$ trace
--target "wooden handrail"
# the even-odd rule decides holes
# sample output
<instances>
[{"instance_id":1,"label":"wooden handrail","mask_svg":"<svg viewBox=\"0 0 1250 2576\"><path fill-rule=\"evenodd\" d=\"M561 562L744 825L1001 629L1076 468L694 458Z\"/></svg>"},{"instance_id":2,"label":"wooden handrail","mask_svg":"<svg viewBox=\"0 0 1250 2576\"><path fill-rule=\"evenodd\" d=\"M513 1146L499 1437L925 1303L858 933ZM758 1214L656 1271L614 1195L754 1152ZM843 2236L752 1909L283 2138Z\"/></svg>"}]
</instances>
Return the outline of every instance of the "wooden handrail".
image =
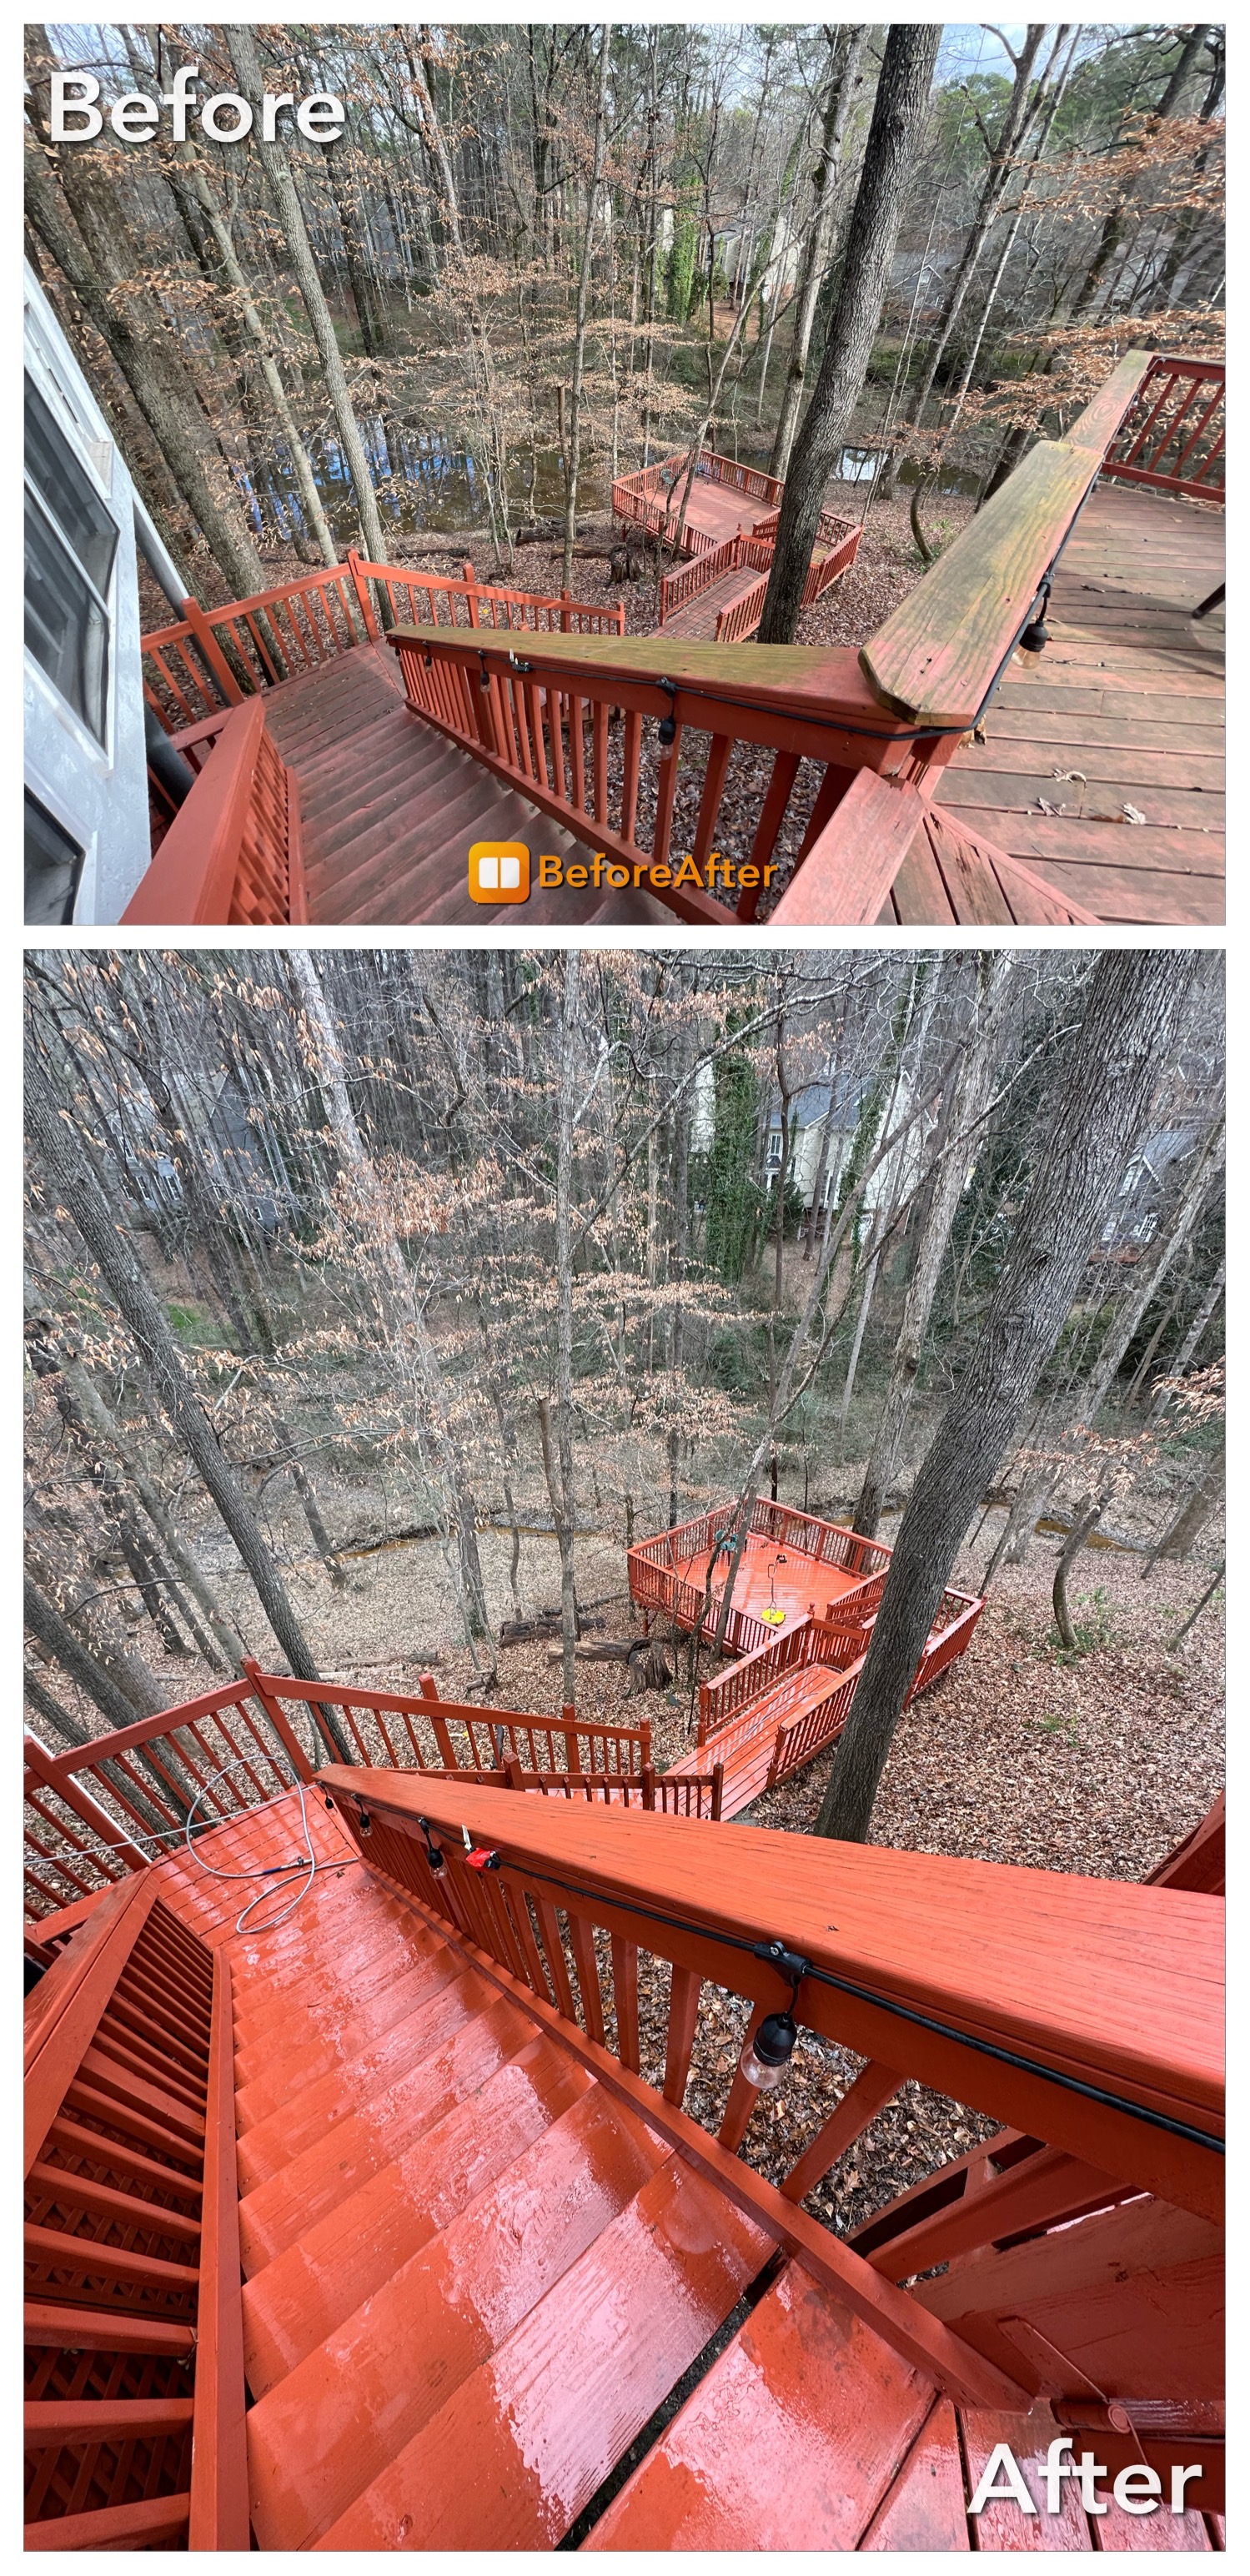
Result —
<instances>
[{"instance_id":1,"label":"wooden handrail","mask_svg":"<svg viewBox=\"0 0 1250 2576\"><path fill-rule=\"evenodd\" d=\"M156 1892L156 1880L145 1872L110 1889L33 1992L26 2006L25 2059L25 2172L35 2162L150 1911Z\"/></svg>"},{"instance_id":2,"label":"wooden handrail","mask_svg":"<svg viewBox=\"0 0 1250 2576\"><path fill-rule=\"evenodd\" d=\"M249 2550L250 2530L239 2206L235 2124L233 2015L230 1961L221 1946L214 1949L197 2314L197 2337L188 2541L189 2550Z\"/></svg>"},{"instance_id":3,"label":"wooden handrail","mask_svg":"<svg viewBox=\"0 0 1250 2576\"><path fill-rule=\"evenodd\" d=\"M264 728L264 705L258 697L236 708L226 721L214 751L163 838L159 850L122 915L123 926L187 926L228 922Z\"/></svg>"},{"instance_id":4,"label":"wooden handrail","mask_svg":"<svg viewBox=\"0 0 1250 2576\"><path fill-rule=\"evenodd\" d=\"M465 1926L479 1941L491 1933L494 1885L529 1891L540 1908L555 1906L774 2011L789 1999L790 1981L754 1955L754 1945L778 1941L808 1963L792 2008L802 2025L1091 2162L1100 2170L1210 2218L1222 2208L1223 2049L1221 1900L1167 1890L724 1826L708 1837L620 1805L591 1810L481 1789L334 1768L320 1776L365 1859L386 1870L400 1863L415 1894L445 1911L452 1898L425 1863L423 1815L451 1858L464 1834L501 1855L497 1879L464 1869ZM498 1917L495 1932L509 1965L518 1957L519 1916Z\"/></svg>"},{"instance_id":5,"label":"wooden handrail","mask_svg":"<svg viewBox=\"0 0 1250 2576\"><path fill-rule=\"evenodd\" d=\"M880 702L905 720L958 730L972 726L1028 619L1042 583L1060 550L1119 425L1132 408L1153 362L1150 352L1134 351L1124 358L1062 442L1039 442L996 494L992 496L860 653L861 666Z\"/></svg>"}]
</instances>

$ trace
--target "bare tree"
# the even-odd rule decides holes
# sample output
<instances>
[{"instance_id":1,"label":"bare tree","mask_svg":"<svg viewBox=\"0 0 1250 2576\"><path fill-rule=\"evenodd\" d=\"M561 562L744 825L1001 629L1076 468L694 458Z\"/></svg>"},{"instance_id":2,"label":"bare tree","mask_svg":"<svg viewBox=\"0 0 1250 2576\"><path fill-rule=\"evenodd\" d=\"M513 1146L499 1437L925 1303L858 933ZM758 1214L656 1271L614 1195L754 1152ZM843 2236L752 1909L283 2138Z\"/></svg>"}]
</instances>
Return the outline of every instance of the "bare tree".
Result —
<instances>
[{"instance_id":1,"label":"bare tree","mask_svg":"<svg viewBox=\"0 0 1250 2576\"><path fill-rule=\"evenodd\" d=\"M788 643L794 639L830 473L845 441L864 381L889 278L908 182L924 125L941 36L941 27L896 25L890 27L878 83L866 153L848 233L841 287L819 374L795 448L783 495L771 572L757 639L760 643Z\"/></svg>"},{"instance_id":2,"label":"bare tree","mask_svg":"<svg viewBox=\"0 0 1250 2576\"><path fill-rule=\"evenodd\" d=\"M898 1534L882 1603L816 1831L847 1840L866 1840L881 1773L962 1539L981 1495L999 1468L1066 1319L1097 1228L1113 1198L1125 1161L1181 1030L1195 978L1195 961L1181 952L1103 952L1091 978L1081 1028L1072 1046L1046 1143L977 1342L915 1483Z\"/></svg>"}]
</instances>

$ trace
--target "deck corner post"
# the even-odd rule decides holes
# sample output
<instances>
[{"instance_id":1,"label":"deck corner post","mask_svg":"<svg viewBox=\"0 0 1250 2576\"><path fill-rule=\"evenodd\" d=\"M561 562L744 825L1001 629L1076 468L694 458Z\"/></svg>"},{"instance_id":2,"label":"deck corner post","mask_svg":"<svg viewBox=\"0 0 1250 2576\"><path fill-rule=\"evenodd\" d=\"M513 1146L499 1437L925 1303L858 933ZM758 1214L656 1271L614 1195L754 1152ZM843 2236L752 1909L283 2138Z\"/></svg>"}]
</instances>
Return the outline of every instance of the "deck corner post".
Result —
<instances>
[{"instance_id":1,"label":"deck corner post","mask_svg":"<svg viewBox=\"0 0 1250 2576\"><path fill-rule=\"evenodd\" d=\"M347 563L364 623L368 641L380 641L380 632L370 596L369 585L362 572L361 559L355 548L348 550Z\"/></svg>"},{"instance_id":2,"label":"deck corner post","mask_svg":"<svg viewBox=\"0 0 1250 2576\"><path fill-rule=\"evenodd\" d=\"M242 704L244 695L198 601L188 596L182 603L183 615L207 664L228 705Z\"/></svg>"},{"instance_id":3,"label":"deck corner post","mask_svg":"<svg viewBox=\"0 0 1250 2576\"><path fill-rule=\"evenodd\" d=\"M297 1779L307 1785L316 1775L275 1693L275 1677L264 1674L256 1657L245 1657L243 1667L254 1692L293 1765Z\"/></svg>"}]
</instances>

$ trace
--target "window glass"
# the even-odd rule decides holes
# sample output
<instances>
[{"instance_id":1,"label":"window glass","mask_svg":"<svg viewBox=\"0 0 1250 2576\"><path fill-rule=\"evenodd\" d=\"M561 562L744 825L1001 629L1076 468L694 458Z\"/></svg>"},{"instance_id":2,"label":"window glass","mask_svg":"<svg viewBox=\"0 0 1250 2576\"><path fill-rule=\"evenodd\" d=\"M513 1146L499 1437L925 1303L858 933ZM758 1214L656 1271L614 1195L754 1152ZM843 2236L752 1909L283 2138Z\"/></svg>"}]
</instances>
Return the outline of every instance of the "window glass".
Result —
<instances>
[{"instance_id":1,"label":"window glass","mask_svg":"<svg viewBox=\"0 0 1250 2576\"><path fill-rule=\"evenodd\" d=\"M27 378L26 391L26 469L30 480L42 495L82 569L101 595L106 595L117 543L117 526L61 432L40 394Z\"/></svg>"},{"instance_id":2,"label":"window glass","mask_svg":"<svg viewBox=\"0 0 1250 2576\"><path fill-rule=\"evenodd\" d=\"M71 921L84 852L81 847L27 790L25 797L25 924L32 926L60 926Z\"/></svg>"},{"instance_id":3,"label":"window glass","mask_svg":"<svg viewBox=\"0 0 1250 2576\"><path fill-rule=\"evenodd\" d=\"M25 510L25 640L29 650L64 697L103 744L105 740L108 652L107 620L101 606L28 495Z\"/></svg>"}]
</instances>

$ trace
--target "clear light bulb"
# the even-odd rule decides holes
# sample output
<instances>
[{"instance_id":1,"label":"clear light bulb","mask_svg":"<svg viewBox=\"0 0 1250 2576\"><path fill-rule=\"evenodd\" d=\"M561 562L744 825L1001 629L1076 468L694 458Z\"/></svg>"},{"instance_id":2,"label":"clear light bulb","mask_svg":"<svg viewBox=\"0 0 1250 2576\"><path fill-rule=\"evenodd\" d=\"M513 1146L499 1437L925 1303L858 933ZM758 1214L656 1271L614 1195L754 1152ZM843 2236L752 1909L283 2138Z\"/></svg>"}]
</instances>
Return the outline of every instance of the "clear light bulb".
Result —
<instances>
[{"instance_id":1,"label":"clear light bulb","mask_svg":"<svg viewBox=\"0 0 1250 2576\"><path fill-rule=\"evenodd\" d=\"M786 2012L767 2016L753 2035L747 2035L739 2061L739 2069L746 2081L761 2092L777 2089L785 2075L797 2037L797 2027L791 2015Z\"/></svg>"}]
</instances>

